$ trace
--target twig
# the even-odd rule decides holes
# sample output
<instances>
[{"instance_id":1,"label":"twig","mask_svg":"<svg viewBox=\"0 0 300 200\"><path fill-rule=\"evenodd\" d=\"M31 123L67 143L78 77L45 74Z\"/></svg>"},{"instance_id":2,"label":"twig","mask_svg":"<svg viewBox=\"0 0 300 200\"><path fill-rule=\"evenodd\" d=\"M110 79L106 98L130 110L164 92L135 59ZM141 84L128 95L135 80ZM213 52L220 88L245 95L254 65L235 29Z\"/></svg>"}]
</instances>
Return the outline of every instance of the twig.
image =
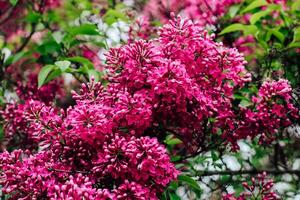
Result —
<instances>
[{"instance_id":1,"label":"twig","mask_svg":"<svg viewBox=\"0 0 300 200\"><path fill-rule=\"evenodd\" d=\"M36 24L32 24L32 29L30 33L25 39L21 46L16 50L16 54L17 53L23 50L26 46L35 32L36 30Z\"/></svg>"},{"instance_id":2,"label":"twig","mask_svg":"<svg viewBox=\"0 0 300 200\"><path fill-rule=\"evenodd\" d=\"M247 170L233 171L229 170L223 171L197 171L197 175L201 177L205 176L220 175L228 175L232 176L237 175L241 175L245 174L252 175L259 174L265 172L268 174L278 175L287 174L291 174L300 175L300 170L296 170L288 169L283 171L283 170L270 169L262 170L257 170L253 169L251 170Z\"/></svg>"}]
</instances>

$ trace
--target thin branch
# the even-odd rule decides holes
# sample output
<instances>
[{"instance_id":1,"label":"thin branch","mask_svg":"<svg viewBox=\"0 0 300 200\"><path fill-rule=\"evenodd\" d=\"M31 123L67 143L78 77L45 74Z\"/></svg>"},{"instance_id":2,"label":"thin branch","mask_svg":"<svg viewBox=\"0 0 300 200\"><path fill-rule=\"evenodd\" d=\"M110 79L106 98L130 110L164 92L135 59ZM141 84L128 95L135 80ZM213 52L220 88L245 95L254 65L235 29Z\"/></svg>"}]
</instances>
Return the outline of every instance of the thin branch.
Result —
<instances>
[{"instance_id":1,"label":"thin branch","mask_svg":"<svg viewBox=\"0 0 300 200\"><path fill-rule=\"evenodd\" d=\"M32 29L30 33L25 39L21 46L16 50L16 54L17 53L23 50L29 42L34 33L35 33L36 29L36 24L32 24Z\"/></svg>"},{"instance_id":2,"label":"thin branch","mask_svg":"<svg viewBox=\"0 0 300 200\"><path fill-rule=\"evenodd\" d=\"M233 171L229 170L221 171L197 171L197 175L201 177L205 176L222 175L228 175L232 176L237 175L242 175L246 174L251 175L259 174L265 172L268 174L277 175L287 174L291 174L300 175L300 170L293 170L289 169L282 171L284 170L269 169L271 170L265 169L267 170L257 170L253 169L251 170L247 170Z\"/></svg>"}]
</instances>

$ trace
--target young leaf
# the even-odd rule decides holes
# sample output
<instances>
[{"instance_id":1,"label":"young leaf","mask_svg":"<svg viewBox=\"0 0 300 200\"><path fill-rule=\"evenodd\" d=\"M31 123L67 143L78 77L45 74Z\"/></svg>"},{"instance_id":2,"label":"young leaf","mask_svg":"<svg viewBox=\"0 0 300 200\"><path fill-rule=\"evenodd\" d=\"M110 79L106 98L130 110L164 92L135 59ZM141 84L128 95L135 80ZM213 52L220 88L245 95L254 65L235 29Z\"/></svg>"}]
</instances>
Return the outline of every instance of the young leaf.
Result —
<instances>
[{"instance_id":1,"label":"young leaf","mask_svg":"<svg viewBox=\"0 0 300 200\"><path fill-rule=\"evenodd\" d=\"M254 1L243 10L242 13L244 13L259 7L264 6L268 4L267 1L263 0L256 0Z\"/></svg>"},{"instance_id":2,"label":"young leaf","mask_svg":"<svg viewBox=\"0 0 300 200\"><path fill-rule=\"evenodd\" d=\"M235 17L239 10L241 6L241 4L237 4L232 6L229 8L229 14L231 18Z\"/></svg>"},{"instance_id":3,"label":"young leaf","mask_svg":"<svg viewBox=\"0 0 300 200\"><path fill-rule=\"evenodd\" d=\"M53 70L46 79L44 84L47 83L52 80L60 76L62 73L61 69L57 68Z\"/></svg>"},{"instance_id":4,"label":"young leaf","mask_svg":"<svg viewBox=\"0 0 300 200\"><path fill-rule=\"evenodd\" d=\"M170 200L181 200L179 196L174 193L169 193Z\"/></svg>"},{"instance_id":5,"label":"young leaf","mask_svg":"<svg viewBox=\"0 0 300 200\"><path fill-rule=\"evenodd\" d=\"M233 24L227 27L222 31L221 31L220 35L221 35L232 32L239 31L243 31L244 29L244 25L239 23L234 23L236 24Z\"/></svg>"},{"instance_id":6,"label":"young leaf","mask_svg":"<svg viewBox=\"0 0 300 200\"><path fill-rule=\"evenodd\" d=\"M166 141L165 143L169 145L173 145L180 144L183 142L179 139L177 138L173 138L171 139Z\"/></svg>"},{"instance_id":7,"label":"young leaf","mask_svg":"<svg viewBox=\"0 0 300 200\"><path fill-rule=\"evenodd\" d=\"M279 39L280 42L283 43L285 39L284 33L283 35L278 29L274 28L269 30L272 34L273 35L278 39Z\"/></svg>"},{"instance_id":8,"label":"young leaf","mask_svg":"<svg viewBox=\"0 0 300 200\"><path fill-rule=\"evenodd\" d=\"M34 12L29 12L25 18L26 21L30 23L36 23L34 24L38 23L42 16L40 13Z\"/></svg>"},{"instance_id":9,"label":"young leaf","mask_svg":"<svg viewBox=\"0 0 300 200\"><path fill-rule=\"evenodd\" d=\"M74 57L66 58L66 60L70 60L69 61L82 64L82 65L87 67L87 69L94 69L94 66L92 62L87 59L83 57L77 56Z\"/></svg>"},{"instance_id":10,"label":"young leaf","mask_svg":"<svg viewBox=\"0 0 300 200\"><path fill-rule=\"evenodd\" d=\"M22 51L14 55L12 55L9 57L8 58L5 62L4 64L6 65L6 66L14 63L18 61L22 58L29 55L31 53Z\"/></svg>"},{"instance_id":11,"label":"young leaf","mask_svg":"<svg viewBox=\"0 0 300 200\"><path fill-rule=\"evenodd\" d=\"M300 27L298 27L293 30L294 32L293 41L300 41Z\"/></svg>"},{"instance_id":12,"label":"young leaf","mask_svg":"<svg viewBox=\"0 0 300 200\"><path fill-rule=\"evenodd\" d=\"M288 48L299 48L300 46L300 42L291 42L288 46Z\"/></svg>"},{"instance_id":13,"label":"young leaf","mask_svg":"<svg viewBox=\"0 0 300 200\"><path fill-rule=\"evenodd\" d=\"M12 4L11 5L15 6L18 2L18 0L10 0L8 1Z\"/></svg>"},{"instance_id":14,"label":"young leaf","mask_svg":"<svg viewBox=\"0 0 300 200\"><path fill-rule=\"evenodd\" d=\"M66 70L71 64L71 62L67 60L63 60L65 61L59 61L55 62L55 65L60 68L62 72L66 71Z\"/></svg>"},{"instance_id":15,"label":"young leaf","mask_svg":"<svg viewBox=\"0 0 300 200\"><path fill-rule=\"evenodd\" d=\"M201 191L201 189L197 182L195 180L188 176L184 175L179 175L178 178L179 181L186 184L192 189L197 191Z\"/></svg>"},{"instance_id":16,"label":"young leaf","mask_svg":"<svg viewBox=\"0 0 300 200\"><path fill-rule=\"evenodd\" d=\"M78 35L98 35L100 34L97 29L95 25L89 24L82 24L82 25L69 28L68 32L73 36Z\"/></svg>"},{"instance_id":17,"label":"young leaf","mask_svg":"<svg viewBox=\"0 0 300 200\"><path fill-rule=\"evenodd\" d=\"M293 12L297 10L300 10L300 0L297 0L292 4L291 9Z\"/></svg>"},{"instance_id":18,"label":"young leaf","mask_svg":"<svg viewBox=\"0 0 300 200\"><path fill-rule=\"evenodd\" d=\"M263 10L265 11L261 11L256 13L251 16L250 21L251 24L254 24L262 18L268 15L271 11L272 10Z\"/></svg>"},{"instance_id":19,"label":"young leaf","mask_svg":"<svg viewBox=\"0 0 300 200\"><path fill-rule=\"evenodd\" d=\"M254 35L258 32L258 28L254 25L245 25L244 28L244 35Z\"/></svg>"},{"instance_id":20,"label":"young leaf","mask_svg":"<svg viewBox=\"0 0 300 200\"><path fill-rule=\"evenodd\" d=\"M45 66L41 69L41 70L38 75L38 86L39 88L45 83L47 78L50 73L55 67L55 65L47 65Z\"/></svg>"}]
</instances>

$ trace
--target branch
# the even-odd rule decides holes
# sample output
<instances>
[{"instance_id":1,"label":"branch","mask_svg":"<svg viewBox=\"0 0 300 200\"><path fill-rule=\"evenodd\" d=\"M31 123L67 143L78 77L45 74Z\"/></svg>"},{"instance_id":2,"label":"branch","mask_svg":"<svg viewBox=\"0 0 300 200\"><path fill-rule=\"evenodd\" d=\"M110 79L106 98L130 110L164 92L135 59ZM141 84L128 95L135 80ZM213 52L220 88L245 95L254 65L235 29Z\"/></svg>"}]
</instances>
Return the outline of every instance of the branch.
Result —
<instances>
[{"instance_id":1,"label":"branch","mask_svg":"<svg viewBox=\"0 0 300 200\"><path fill-rule=\"evenodd\" d=\"M16 50L16 54L17 53L23 50L26 46L35 32L36 30L36 24L32 24L32 29L30 33L25 39L21 46Z\"/></svg>"},{"instance_id":2,"label":"branch","mask_svg":"<svg viewBox=\"0 0 300 200\"><path fill-rule=\"evenodd\" d=\"M233 171L229 170L221 171L197 171L197 176L202 177L206 176L219 175L228 175L232 176L237 175L245 175L243 174L252 175L259 174L265 172L268 174L278 175L287 174L291 174L300 175L300 170L293 170L289 169L285 170L284 171L275 169L267 170L257 170L253 169L251 170L247 170Z\"/></svg>"}]
</instances>

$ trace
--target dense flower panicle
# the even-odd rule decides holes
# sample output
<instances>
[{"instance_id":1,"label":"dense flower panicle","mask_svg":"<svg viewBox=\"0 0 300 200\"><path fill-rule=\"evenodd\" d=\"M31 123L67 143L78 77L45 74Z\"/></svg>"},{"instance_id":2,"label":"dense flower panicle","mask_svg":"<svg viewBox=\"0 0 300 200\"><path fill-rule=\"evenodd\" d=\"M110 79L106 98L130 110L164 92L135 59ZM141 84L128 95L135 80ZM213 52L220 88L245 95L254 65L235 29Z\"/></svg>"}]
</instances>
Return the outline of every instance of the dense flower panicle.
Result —
<instances>
[{"instance_id":1,"label":"dense flower panicle","mask_svg":"<svg viewBox=\"0 0 300 200\"><path fill-rule=\"evenodd\" d=\"M90 144L96 146L102 143L107 135L112 134L113 123L110 119L110 109L108 108L106 109L104 105L98 104L94 105L86 104L79 104L72 108L68 109L67 117L64 122L66 129L71 133L80 135L80 138L84 140Z\"/></svg>"},{"instance_id":2,"label":"dense flower panicle","mask_svg":"<svg viewBox=\"0 0 300 200\"><path fill-rule=\"evenodd\" d=\"M68 132L66 131L59 137L51 143L50 144L50 151L53 152L53 159L55 160L59 160L59 162L65 165L69 168L74 171L81 171L90 170L93 166L92 160L96 158L97 152L97 150L92 146L81 138L79 134L75 132ZM61 132L64 130L60 130Z\"/></svg>"},{"instance_id":3,"label":"dense flower panicle","mask_svg":"<svg viewBox=\"0 0 300 200\"><path fill-rule=\"evenodd\" d=\"M151 180L156 183L153 188L159 191L171 181L176 179L178 173L174 167L174 165L170 163L170 158L166 155L166 150L163 146L158 143L157 139L146 137L141 137L135 141L136 150L130 154L131 162L137 164L137 171L135 175L135 179L139 181L139 180L143 180L147 183Z\"/></svg>"},{"instance_id":4,"label":"dense flower panicle","mask_svg":"<svg viewBox=\"0 0 300 200\"><path fill-rule=\"evenodd\" d=\"M3 112L1 112L2 118L5 120L4 129L5 136L9 143L11 142L11 146L22 148L30 149L35 148L38 143L43 141L47 141L52 138L53 131L59 127L62 122L61 116L59 116L57 110L49 106L47 106L43 103L39 101L32 100L28 100L21 104L9 104Z\"/></svg>"},{"instance_id":5,"label":"dense flower panicle","mask_svg":"<svg viewBox=\"0 0 300 200\"><path fill-rule=\"evenodd\" d=\"M7 194L16 194L10 199L16 199L20 198L29 199L37 199L46 196L52 199L65 199L71 197L75 199L80 199L84 197L88 199L119 199L126 198L126 194L135 195L127 197L129 199L136 199L145 198L158 199L157 194L161 193L166 185L177 176L177 171L171 163L163 146L159 145L157 140L146 138L139 139L120 137L116 136L114 139L110 140L110 144L104 143L103 149L94 149L90 146L85 145L83 142L78 142L64 137L64 142L60 144L63 149L60 149L54 145L52 151L44 152L32 155L28 152L28 157L21 151L15 151L10 154L7 152L0 154L1 160L0 166L3 170L1 173L1 179L4 186L2 191ZM131 186L132 192L127 191L127 183ZM104 189L98 190L97 185ZM118 182L124 179L124 183ZM81 173L87 174L84 177ZM98 157L94 154L98 152ZM29 184L28 188L25 184ZM95 162L91 163L92 159Z\"/></svg>"},{"instance_id":6,"label":"dense flower panicle","mask_svg":"<svg viewBox=\"0 0 300 200\"><path fill-rule=\"evenodd\" d=\"M167 129L171 127L179 130L178 134L182 134L187 141L190 139L187 135L197 131L201 136L203 124L200 123L208 118L213 117L222 120L231 113L232 107L231 102L234 89L242 86L247 82L251 80L250 74L244 69L245 62L241 54L238 53L236 49L230 49L225 47L220 43L215 43L212 38L198 24L188 20L173 17L173 19L160 30L158 39L146 42L142 40L134 42L121 48L111 50L108 56L108 63L113 83L109 85L107 90L124 91L129 93L124 93L126 99L134 97L139 93L139 97L146 94L147 98L139 98L138 102L142 102L144 109L149 110L147 115L147 121L153 123L147 125L159 124ZM126 116L138 117L127 112ZM134 104L131 109L138 105Z\"/></svg>"},{"instance_id":7,"label":"dense flower panicle","mask_svg":"<svg viewBox=\"0 0 300 200\"><path fill-rule=\"evenodd\" d=\"M7 151L1 154L1 159L0 164L2 172L1 173L1 185L3 186L2 191L3 193L12 195L9 199L25 199L27 200L32 199L36 199L45 198L47 194L46 192L47 188L48 181L50 180L51 172L47 168L51 159L49 153L40 153L33 156L28 155L28 157L24 159L24 153L18 149L17 151L13 151L10 155Z\"/></svg>"},{"instance_id":8,"label":"dense flower panicle","mask_svg":"<svg viewBox=\"0 0 300 200\"><path fill-rule=\"evenodd\" d=\"M6 186L3 191L5 194L17 193L18 196L14 196L10 199L25 198L32 199L39 198L45 195L53 199L62 199L69 198L80 199L84 197L89 199L120 199L115 196L126 198L127 193L125 185L137 185L129 194L134 195L135 199L153 197L150 199L156 199L170 181L175 179L178 173L167 154L165 148L155 139L151 139L146 137L138 138L130 135L137 133L131 123L117 122L116 117L120 115L117 111L123 106L130 107L130 102L122 101L122 93L115 100L113 90L99 94L92 90L102 88L94 84L82 88L83 93L87 94L84 100L83 94L75 95L78 103L73 108L69 108L66 113L61 115L49 111L47 106L34 101L25 105L25 109L31 110L30 114L25 113L26 124L34 127L25 132L42 139L36 141L43 141L45 146L41 153L30 155L30 161L25 157L20 156L19 162L20 168L34 169L38 167L36 174L41 173L48 176L42 178L41 182L32 182L29 190L35 187L36 193L21 192L14 189L22 185L7 180L11 171L20 169L14 169L14 165L4 169L1 173L2 179ZM84 181L76 181L79 173L85 174ZM47 162L39 157L47 153ZM142 117L134 112L133 116ZM27 176L19 179L30 179ZM37 165L35 159L40 159ZM122 116L127 118L130 114ZM123 98L131 96L128 94ZM125 178L128 182L124 184ZM104 189L99 191L98 187ZM107 95L107 100L103 97ZM29 106L34 105L34 109Z\"/></svg>"},{"instance_id":9,"label":"dense flower panicle","mask_svg":"<svg viewBox=\"0 0 300 200\"><path fill-rule=\"evenodd\" d=\"M152 189L153 194L162 192L162 190L171 180L175 179L178 173L174 167L170 162L170 158L167 156L165 148L159 144L157 140L146 137L137 138L133 137L124 137L117 135L111 140L108 141L111 143L104 143L103 150L98 152L98 158L94 162L95 167L92 169L96 174L100 174L104 177L111 176L116 179L119 178L123 179L127 177Z\"/></svg>"},{"instance_id":10,"label":"dense flower panicle","mask_svg":"<svg viewBox=\"0 0 300 200\"><path fill-rule=\"evenodd\" d=\"M244 118L236 132L236 137L245 137L245 135L252 137L260 136L260 141L261 143L265 142L269 143L276 139L277 133L284 128L292 124L292 120L298 119L298 109L293 105L292 98L292 88L287 80L281 79L277 81L271 81L269 80L265 81L259 90L257 97L253 97L252 99L255 109L246 109L244 113Z\"/></svg>"}]
</instances>

